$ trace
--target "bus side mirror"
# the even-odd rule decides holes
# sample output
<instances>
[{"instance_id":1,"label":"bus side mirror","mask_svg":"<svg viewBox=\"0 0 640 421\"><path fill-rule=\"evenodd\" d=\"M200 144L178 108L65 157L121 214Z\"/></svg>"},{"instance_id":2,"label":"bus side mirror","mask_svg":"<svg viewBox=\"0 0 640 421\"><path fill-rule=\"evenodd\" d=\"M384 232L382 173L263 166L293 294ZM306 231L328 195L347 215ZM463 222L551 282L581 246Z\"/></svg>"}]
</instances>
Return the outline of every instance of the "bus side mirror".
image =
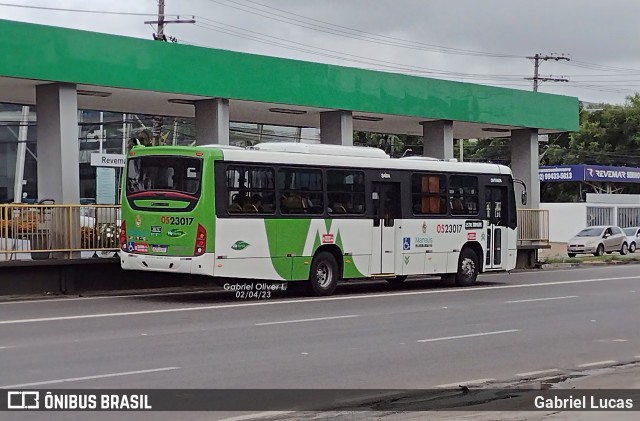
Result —
<instances>
[{"instance_id":1,"label":"bus side mirror","mask_svg":"<svg viewBox=\"0 0 640 421\"><path fill-rule=\"evenodd\" d=\"M513 182L516 183L520 184L522 186L523 190L521 194L521 203L522 205L526 205L527 203L527 188L525 183L521 180L517 179L513 179Z\"/></svg>"}]
</instances>

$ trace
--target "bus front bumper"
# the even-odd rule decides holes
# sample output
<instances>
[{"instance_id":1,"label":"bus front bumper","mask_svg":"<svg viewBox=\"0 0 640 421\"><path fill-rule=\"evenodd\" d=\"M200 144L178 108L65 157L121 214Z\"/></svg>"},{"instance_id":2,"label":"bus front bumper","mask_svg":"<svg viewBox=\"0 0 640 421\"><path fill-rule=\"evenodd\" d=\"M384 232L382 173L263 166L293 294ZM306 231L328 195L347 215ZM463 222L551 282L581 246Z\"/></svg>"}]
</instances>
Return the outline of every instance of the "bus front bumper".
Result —
<instances>
[{"instance_id":1,"label":"bus front bumper","mask_svg":"<svg viewBox=\"0 0 640 421\"><path fill-rule=\"evenodd\" d=\"M184 257L162 256L139 254L135 254L119 251L122 270L135 270L192 274L213 276L215 259L213 253L195 257Z\"/></svg>"}]
</instances>

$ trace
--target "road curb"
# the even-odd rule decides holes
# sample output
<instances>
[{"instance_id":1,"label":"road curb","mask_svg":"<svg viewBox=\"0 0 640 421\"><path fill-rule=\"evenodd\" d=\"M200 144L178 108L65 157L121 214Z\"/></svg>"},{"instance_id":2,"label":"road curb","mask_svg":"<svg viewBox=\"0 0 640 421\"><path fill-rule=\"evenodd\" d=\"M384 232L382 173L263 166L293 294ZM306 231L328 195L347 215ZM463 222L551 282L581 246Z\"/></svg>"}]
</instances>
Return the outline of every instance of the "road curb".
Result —
<instances>
[{"instance_id":1,"label":"road curb","mask_svg":"<svg viewBox=\"0 0 640 421\"><path fill-rule=\"evenodd\" d=\"M542 263L542 270L549 269L577 268L584 267L599 267L611 265L619 265L640 264L640 261L630 260L619 260L621 261L593 262L581 262L559 263Z\"/></svg>"}]
</instances>

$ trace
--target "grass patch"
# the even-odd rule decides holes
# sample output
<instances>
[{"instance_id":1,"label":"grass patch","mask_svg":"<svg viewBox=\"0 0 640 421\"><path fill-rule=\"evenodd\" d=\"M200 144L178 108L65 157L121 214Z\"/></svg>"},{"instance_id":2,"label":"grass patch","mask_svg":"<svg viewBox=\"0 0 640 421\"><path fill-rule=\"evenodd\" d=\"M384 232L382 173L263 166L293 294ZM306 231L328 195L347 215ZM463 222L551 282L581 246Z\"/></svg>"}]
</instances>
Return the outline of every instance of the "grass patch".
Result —
<instances>
[{"instance_id":1,"label":"grass patch","mask_svg":"<svg viewBox=\"0 0 640 421\"><path fill-rule=\"evenodd\" d=\"M628 254L624 256L617 254L606 254L603 256L598 256L588 255L572 257L556 256L552 256L540 259L540 262L544 264L559 263L593 263L602 262L625 261L640 261L640 254Z\"/></svg>"}]
</instances>

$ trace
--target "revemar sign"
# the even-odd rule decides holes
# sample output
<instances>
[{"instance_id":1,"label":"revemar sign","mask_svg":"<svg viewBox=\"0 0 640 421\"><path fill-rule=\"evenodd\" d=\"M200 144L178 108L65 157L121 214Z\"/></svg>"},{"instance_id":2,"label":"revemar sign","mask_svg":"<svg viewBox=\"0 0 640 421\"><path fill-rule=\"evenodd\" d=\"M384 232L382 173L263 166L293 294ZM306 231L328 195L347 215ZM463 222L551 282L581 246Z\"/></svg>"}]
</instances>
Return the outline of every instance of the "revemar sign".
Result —
<instances>
[{"instance_id":1,"label":"revemar sign","mask_svg":"<svg viewBox=\"0 0 640 421\"><path fill-rule=\"evenodd\" d=\"M539 169L539 180L546 182L579 181L625 182L628 183L640 183L640 168L636 167L623 167L581 164L579 165L547 166L541 166Z\"/></svg>"},{"instance_id":2,"label":"revemar sign","mask_svg":"<svg viewBox=\"0 0 640 421\"><path fill-rule=\"evenodd\" d=\"M125 155L117 154L108 154L93 153L91 156L91 165L101 167L116 167L120 168L124 167L125 163Z\"/></svg>"}]
</instances>

